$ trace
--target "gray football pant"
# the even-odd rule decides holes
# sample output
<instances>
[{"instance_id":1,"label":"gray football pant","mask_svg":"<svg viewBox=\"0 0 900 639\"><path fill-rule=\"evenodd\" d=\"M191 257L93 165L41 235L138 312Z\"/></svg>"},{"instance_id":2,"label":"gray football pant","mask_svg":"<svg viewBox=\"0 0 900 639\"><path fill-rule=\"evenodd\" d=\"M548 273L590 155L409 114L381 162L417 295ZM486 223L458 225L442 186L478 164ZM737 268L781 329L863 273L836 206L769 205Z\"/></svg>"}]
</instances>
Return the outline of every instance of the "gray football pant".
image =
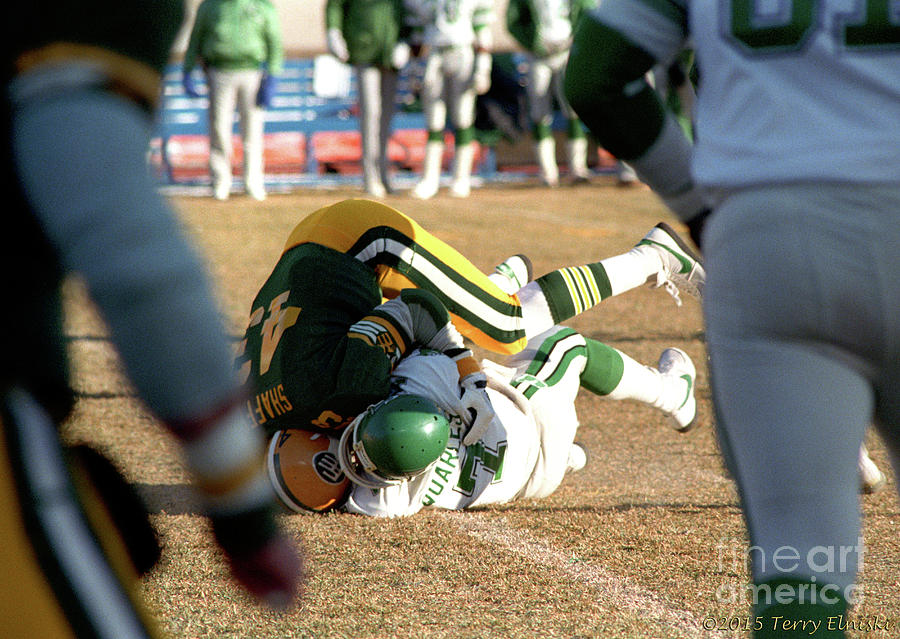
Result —
<instances>
[{"instance_id":1,"label":"gray football pant","mask_svg":"<svg viewBox=\"0 0 900 639\"><path fill-rule=\"evenodd\" d=\"M391 133L391 124L395 109L396 92L398 79L397 71L369 65L356 66L360 107L360 122L362 153L362 169L365 189L370 190L376 183L390 189L389 176L388 145Z\"/></svg>"},{"instance_id":2,"label":"gray football pant","mask_svg":"<svg viewBox=\"0 0 900 639\"><path fill-rule=\"evenodd\" d=\"M264 187L263 146L264 124L264 111L256 105L256 98L263 74L262 70L249 70L227 71L209 69L207 76L209 87L210 149L210 170L214 191L224 190L226 194L232 183L232 139L235 109L238 113L244 155L243 164L243 175L247 189L262 192Z\"/></svg>"},{"instance_id":3,"label":"gray football pant","mask_svg":"<svg viewBox=\"0 0 900 639\"><path fill-rule=\"evenodd\" d=\"M232 354L204 264L180 228L177 217L158 192L147 171L145 154L152 122L139 107L111 95L88 88L70 91L52 100L39 100L17 112L14 138L19 171L35 213L66 269L81 274L107 325L130 378L145 403L159 418L183 420L206 414L230 400L237 391Z\"/></svg>"},{"instance_id":4,"label":"gray football pant","mask_svg":"<svg viewBox=\"0 0 900 639\"><path fill-rule=\"evenodd\" d=\"M466 129L474 125L476 97L473 81L475 55L472 46L433 48L429 54L424 72L422 94L423 108L428 132L443 131L449 121L458 130Z\"/></svg>"},{"instance_id":5,"label":"gray football pant","mask_svg":"<svg viewBox=\"0 0 900 639\"><path fill-rule=\"evenodd\" d=\"M846 590L853 582L862 559L857 452L869 424L876 422L891 449L895 469L900 451L900 235L900 186L863 187L822 183L747 189L727 198L710 219L703 240L707 274L704 305L712 387L722 451L739 488L750 535L754 577L758 582L778 576L791 576L835 584Z\"/></svg>"}]
</instances>

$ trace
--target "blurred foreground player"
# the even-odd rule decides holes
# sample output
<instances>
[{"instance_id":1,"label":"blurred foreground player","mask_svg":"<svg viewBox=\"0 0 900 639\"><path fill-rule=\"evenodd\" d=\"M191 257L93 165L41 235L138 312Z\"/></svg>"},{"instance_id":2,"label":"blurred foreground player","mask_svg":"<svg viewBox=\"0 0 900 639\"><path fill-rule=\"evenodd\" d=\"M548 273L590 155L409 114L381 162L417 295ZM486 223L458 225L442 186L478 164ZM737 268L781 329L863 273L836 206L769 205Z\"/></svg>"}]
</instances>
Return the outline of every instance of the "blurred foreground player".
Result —
<instances>
[{"instance_id":1,"label":"blurred foreground player","mask_svg":"<svg viewBox=\"0 0 900 639\"><path fill-rule=\"evenodd\" d=\"M82 277L107 324L127 374L145 404L179 440L219 544L238 582L268 604L284 608L293 600L304 570L297 551L275 526L273 493L262 467L263 442L243 410L241 392L232 372L230 349L200 260L182 235L171 210L157 194L146 168L145 155L163 69L182 16L181 0L164 2L39 2L16 6L17 18L5 21L3 118L7 248L0 253L0 279L5 307L0 325L0 423L0 564L0 597L11 614L0 619L0 637L115 637L119 639L159 636L140 605L135 573L148 570L160 553L144 509L110 463L90 449L63 447L57 430L73 406L62 323L61 284L70 273Z\"/></svg>"},{"instance_id":2,"label":"blurred foreground player","mask_svg":"<svg viewBox=\"0 0 900 639\"><path fill-rule=\"evenodd\" d=\"M754 557L752 567L759 638L808 636L808 623L838 617L860 598L856 578L865 550L861 544L857 465L866 427L875 422L897 467L900 456L900 254L900 23L891 3L875 2L854 8L836 0L780 3L777 8L740 0L670 0L649 4L627 0L604 0L578 26L565 82L570 102L603 146L630 165L688 225L704 253L709 274L704 309L714 403L722 451L739 488ZM655 63L669 64L689 43L696 51L699 73L694 147L642 78ZM772 562L773 554L787 548L798 562ZM824 624L816 636L845 637L844 631ZM822 549L841 560L822 562Z\"/></svg>"}]
</instances>

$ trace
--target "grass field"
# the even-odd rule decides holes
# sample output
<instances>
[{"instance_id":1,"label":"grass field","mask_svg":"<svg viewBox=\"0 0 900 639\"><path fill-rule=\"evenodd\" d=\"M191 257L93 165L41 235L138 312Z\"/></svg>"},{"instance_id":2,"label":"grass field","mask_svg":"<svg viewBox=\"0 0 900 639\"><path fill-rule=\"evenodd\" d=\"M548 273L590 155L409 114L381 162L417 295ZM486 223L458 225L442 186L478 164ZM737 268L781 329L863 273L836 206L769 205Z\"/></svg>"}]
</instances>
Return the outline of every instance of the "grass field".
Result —
<instances>
[{"instance_id":1,"label":"grass field","mask_svg":"<svg viewBox=\"0 0 900 639\"><path fill-rule=\"evenodd\" d=\"M677 345L689 353L698 366L699 427L687 434L674 433L660 414L637 403L605 401L584 391L577 404L581 423L578 439L592 452L587 469L568 477L552 497L470 512L426 511L404 521L379 521L348 515L284 516L284 526L306 545L311 576L303 603L289 613L276 615L253 604L231 582L192 498L172 440L143 410L120 373L104 329L77 281L68 286L70 336L80 402L65 432L70 439L92 441L116 459L147 498L166 547L161 563L143 587L165 631L177 638L346 637L351 638L509 638L568 637L655 639L746 636L735 630L749 611L743 602L747 545L735 491L722 466L715 441L699 302L689 297L680 309L662 290L640 289L607 301L569 324L587 335L621 349L644 363L654 364L663 348ZM628 250L660 219L676 223L646 188L620 189L600 178L590 185L551 190L532 185L484 187L463 201L442 194L426 204L400 195L386 200L462 251L485 271L512 253L528 253L538 274L560 266L581 264ZM181 197L173 201L209 265L229 331L236 339L242 334L252 297L271 269L290 230L305 215L326 204L362 194L353 188L339 191L312 190L273 195L261 204L239 195L224 204L208 198ZM863 498L865 543L864 600L852 619L881 624L851 637L900 637L900 513L891 475L891 490ZM872 438L873 458L888 471L883 447Z\"/></svg>"}]
</instances>

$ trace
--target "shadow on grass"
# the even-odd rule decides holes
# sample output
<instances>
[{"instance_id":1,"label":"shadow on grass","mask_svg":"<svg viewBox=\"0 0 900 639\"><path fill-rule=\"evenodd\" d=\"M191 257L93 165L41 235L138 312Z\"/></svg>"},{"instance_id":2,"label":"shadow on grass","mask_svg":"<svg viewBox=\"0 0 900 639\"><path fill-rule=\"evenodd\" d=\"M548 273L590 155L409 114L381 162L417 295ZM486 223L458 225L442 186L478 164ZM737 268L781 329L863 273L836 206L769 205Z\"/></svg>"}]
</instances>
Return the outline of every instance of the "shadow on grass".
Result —
<instances>
[{"instance_id":1,"label":"shadow on grass","mask_svg":"<svg viewBox=\"0 0 900 639\"><path fill-rule=\"evenodd\" d=\"M136 483L132 485L143 499L146 507L150 514L183 515L201 515L203 512L195 492L189 484L158 484Z\"/></svg>"},{"instance_id":2,"label":"shadow on grass","mask_svg":"<svg viewBox=\"0 0 900 639\"><path fill-rule=\"evenodd\" d=\"M535 502L520 501L501 505L496 505L471 509L473 513L479 512L512 513L518 512L541 513L591 513L599 515L644 510L662 509L677 513L694 514L713 511L720 511L740 513L739 505L735 502L707 503L675 502L645 502L635 503L629 502L605 506L591 505L587 504L566 506ZM143 499L150 514L181 515L202 515L203 511L192 487L187 484L158 484L136 483L134 487Z\"/></svg>"},{"instance_id":3,"label":"shadow on grass","mask_svg":"<svg viewBox=\"0 0 900 639\"><path fill-rule=\"evenodd\" d=\"M475 512L520 512L543 513L586 513L603 514L627 512L641 510L663 509L674 512L685 513L697 513L707 511L732 511L737 514L741 512L738 502L707 503L703 504L684 502L655 502L625 503L603 506L585 504L569 506L537 503L514 502L504 505L472 510Z\"/></svg>"}]
</instances>

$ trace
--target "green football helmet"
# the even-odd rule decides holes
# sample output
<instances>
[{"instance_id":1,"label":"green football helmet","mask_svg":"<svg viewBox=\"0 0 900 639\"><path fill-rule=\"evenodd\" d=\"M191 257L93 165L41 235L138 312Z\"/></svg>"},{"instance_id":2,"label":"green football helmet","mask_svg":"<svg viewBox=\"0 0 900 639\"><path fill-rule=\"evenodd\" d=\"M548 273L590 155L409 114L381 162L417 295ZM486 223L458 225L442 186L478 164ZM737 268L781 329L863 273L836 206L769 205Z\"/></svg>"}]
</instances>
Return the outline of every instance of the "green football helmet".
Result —
<instances>
[{"instance_id":1,"label":"green football helmet","mask_svg":"<svg viewBox=\"0 0 900 639\"><path fill-rule=\"evenodd\" d=\"M435 403L426 397L410 394L398 394L370 407L347 427L341 437L338 457L342 470L355 483L376 489L400 483L425 471L438 459L446 448L450 433L449 422Z\"/></svg>"}]
</instances>

